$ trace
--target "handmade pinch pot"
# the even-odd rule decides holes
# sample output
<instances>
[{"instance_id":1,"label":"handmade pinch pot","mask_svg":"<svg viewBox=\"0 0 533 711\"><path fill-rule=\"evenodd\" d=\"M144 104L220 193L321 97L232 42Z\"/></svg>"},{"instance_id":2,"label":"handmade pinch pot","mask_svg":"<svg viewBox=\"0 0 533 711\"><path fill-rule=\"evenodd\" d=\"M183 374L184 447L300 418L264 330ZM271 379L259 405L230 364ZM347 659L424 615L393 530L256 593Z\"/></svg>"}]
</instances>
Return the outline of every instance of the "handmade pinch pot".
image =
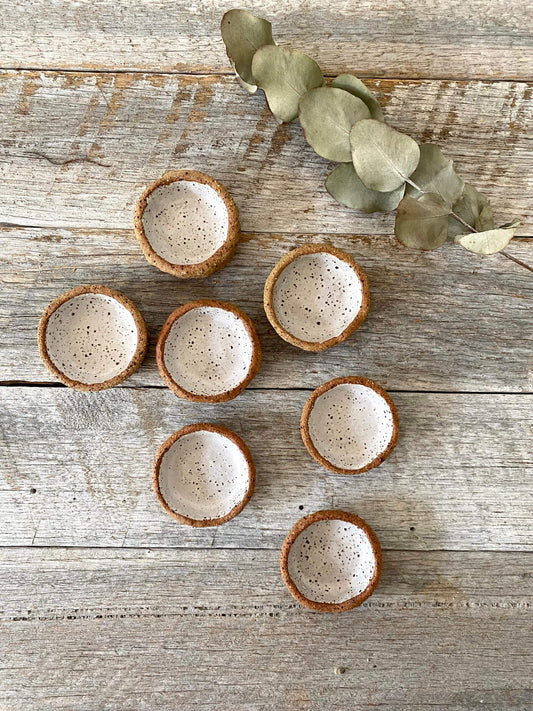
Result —
<instances>
[{"instance_id":1,"label":"handmade pinch pot","mask_svg":"<svg viewBox=\"0 0 533 711\"><path fill-rule=\"evenodd\" d=\"M359 474L378 466L388 457L397 443L399 424L396 408L388 393L376 383L364 377L352 376L330 380L315 390L308 399L302 412L300 428L304 444L314 459L331 471L342 474Z\"/></svg>"},{"instance_id":2,"label":"handmade pinch pot","mask_svg":"<svg viewBox=\"0 0 533 711\"><path fill-rule=\"evenodd\" d=\"M52 374L67 386L82 391L95 391L110 388L122 382L137 370L145 357L148 343L148 331L144 320L138 309L129 299L119 292L100 285L79 286L63 294L50 303L41 316L38 329L38 342L41 359Z\"/></svg>"},{"instance_id":3,"label":"handmade pinch pot","mask_svg":"<svg viewBox=\"0 0 533 711\"><path fill-rule=\"evenodd\" d=\"M183 170L168 172L148 186L137 202L134 215L134 226L136 235L147 261L161 270L181 278L197 278L207 276L226 265L236 250L240 236L240 228L238 210L231 196L224 186L210 176L198 171Z\"/></svg>"},{"instance_id":4,"label":"handmade pinch pot","mask_svg":"<svg viewBox=\"0 0 533 711\"><path fill-rule=\"evenodd\" d=\"M246 314L232 304L210 300L199 300L184 305L173 312L164 324L157 342L156 357L161 375L168 387L179 397L198 402L223 402L233 399L243 391L259 371L261 360L261 349L259 339L252 321Z\"/></svg>"},{"instance_id":5,"label":"handmade pinch pot","mask_svg":"<svg viewBox=\"0 0 533 711\"><path fill-rule=\"evenodd\" d=\"M339 510L322 510L301 518L290 531L282 545L280 563L282 578L293 597L302 605L312 610L323 612L340 612L357 607L373 593L378 584L382 566L381 548L375 533L365 521L356 515Z\"/></svg>"},{"instance_id":6,"label":"handmade pinch pot","mask_svg":"<svg viewBox=\"0 0 533 711\"><path fill-rule=\"evenodd\" d=\"M173 517L182 523L196 527L204 527L221 525L239 514L251 498L255 483L255 468L248 448L241 438L227 428L207 423L186 426L172 435L159 449L155 458L153 473L153 482L156 495L163 508Z\"/></svg>"},{"instance_id":7,"label":"handmade pinch pot","mask_svg":"<svg viewBox=\"0 0 533 711\"><path fill-rule=\"evenodd\" d=\"M280 337L295 346L307 351L323 351L345 340L362 324L368 313L370 302L368 280L363 270L350 255L343 251L327 244L307 244L290 252L281 259L267 278L264 291L264 307L269 321Z\"/></svg>"}]
</instances>

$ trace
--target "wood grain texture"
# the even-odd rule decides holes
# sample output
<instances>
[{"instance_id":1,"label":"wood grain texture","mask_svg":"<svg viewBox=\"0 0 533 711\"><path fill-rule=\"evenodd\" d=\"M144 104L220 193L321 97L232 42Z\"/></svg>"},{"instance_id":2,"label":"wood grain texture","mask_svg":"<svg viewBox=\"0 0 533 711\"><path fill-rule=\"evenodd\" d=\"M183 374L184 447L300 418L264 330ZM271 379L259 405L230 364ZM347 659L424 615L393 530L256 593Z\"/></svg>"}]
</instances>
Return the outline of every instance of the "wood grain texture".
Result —
<instances>
[{"instance_id":1,"label":"wood grain texture","mask_svg":"<svg viewBox=\"0 0 533 711\"><path fill-rule=\"evenodd\" d=\"M387 388L402 390L493 391L533 391L533 340L530 327L533 286L531 274L498 254L484 259L450 244L435 252L425 253L407 249L389 237L338 235L247 235L228 267L204 280L182 281L153 269L144 259L132 231L63 230L0 228L0 249L4 258L0 266L0 378L5 381L56 382L40 362L35 340L39 315L55 296L81 283L102 283L122 291L136 303L148 323L151 339L149 355L139 371L124 385L164 386L155 362L155 340L168 314L179 305L203 297L235 302L252 317L258 329L264 354L261 371L252 384L254 388L313 388L331 378L361 371ZM369 318L348 341L321 354L306 353L282 341L268 324L262 304L264 282L273 265L295 245L326 239L352 254L370 276L371 304ZM533 264L533 240L513 240L507 251Z\"/></svg>"},{"instance_id":2,"label":"wood grain texture","mask_svg":"<svg viewBox=\"0 0 533 711\"><path fill-rule=\"evenodd\" d=\"M169 390L122 388L88 395L63 388L5 387L1 389L3 403L0 418L4 440L3 459L0 472L0 544L52 546L226 547L279 549L284 536L300 516L322 508L342 508L362 516L374 528L383 546L390 549L449 550L526 550L530 548L529 525L532 513L528 476L531 472L530 423L532 396L522 395L479 395L392 393L400 418L400 440L387 462L366 475L350 477L328 473L309 456L299 436L299 417L309 391L246 391L230 403L200 406L178 399ZM256 490L251 501L237 518L218 528L198 530L178 524L160 508L151 487L151 468L156 449L172 432L189 423L211 421L232 428L249 446L257 468Z\"/></svg>"},{"instance_id":3,"label":"wood grain texture","mask_svg":"<svg viewBox=\"0 0 533 711\"><path fill-rule=\"evenodd\" d=\"M0 597L6 644L0 671L0 703L12 711L50 709L175 709L181 706L204 711L220 708L275 711L368 709L376 706L390 709L525 710L533 699L530 689L531 654L526 619L532 592L523 571L530 562L526 554L465 553L385 551L383 577L375 594L358 609L340 616L308 612L296 604L280 581L277 551L200 551L32 550L8 549L3 551L3 581ZM206 585L205 569L211 574Z\"/></svg>"},{"instance_id":4,"label":"wood grain texture","mask_svg":"<svg viewBox=\"0 0 533 711\"><path fill-rule=\"evenodd\" d=\"M223 181L239 205L243 230L255 232L302 232L392 234L394 214L366 215L339 205L325 192L324 179L334 166L317 156L305 142L299 124L279 126L267 108L261 92L250 98L231 77L47 72L0 72L0 175L3 197L0 222L20 225L117 229L131 229L133 207L144 186L170 168L200 169ZM532 204L533 178L530 169L530 141L526 132L533 104L531 84L507 82L381 80L369 82L383 104L387 122L421 141L434 141L453 159L460 174L492 199L497 219L502 223L519 216L523 221L518 234L533 234Z\"/></svg>"},{"instance_id":5,"label":"wood grain texture","mask_svg":"<svg viewBox=\"0 0 533 711\"><path fill-rule=\"evenodd\" d=\"M415 5L394 0L379 4L372 0L353 1L341 0L325 4L315 0L303 4L294 0L282 3L271 0L246 2L246 8L271 21L277 42L308 52L329 73L349 72L365 76L484 78L530 79L533 75L533 42L531 5L525 0L503 1L472 0L468 4L457 0L421 0ZM7 67L122 69L173 71L228 72L229 65L220 36L219 25L223 13L237 4L228 0L206 0L184 4L166 0L137 1L121 0L83 0L74 5L68 0L28 0L24 2L3 0L3 31L0 37L0 65Z\"/></svg>"},{"instance_id":6,"label":"wood grain texture","mask_svg":"<svg viewBox=\"0 0 533 711\"><path fill-rule=\"evenodd\" d=\"M450 245L429 254L407 249L393 240L393 215L367 215L339 206L322 185L333 166L313 154L297 124L279 127L266 108L263 95L247 96L233 79L219 32L220 17L233 2L161 0L3 0L0 15L0 329L0 710L5 711L176 711L370 711L525 711L533 707L531 679L532 646L526 616L531 602L531 418L533 394L530 274L500 255L482 258ZM388 123L423 142L434 141L455 161L458 172L491 198L498 221L523 218L519 234L533 237L531 118L533 103L533 13L528 0L350 1L254 2L246 7L271 20L277 40L314 56L329 77L346 71L366 78L381 101ZM150 326L153 347L140 371L120 388L95 394L76 393L55 384L38 359L35 332L40 312L58 293L90 281L123 290L140 307ZM147 265L132 234L133 205L146 184L171 167L202 169L224 182L239 204L245 239L229 266L206 280L183 283ZM369 275L372 301L369 319L347 343L317 356L296 350L275 336L262 311L262 286L272 266L286 251L307 241L328 241L354 255ZM256 321L264 350L263 368L251 388L229 404L201 406L179 400L163 387L155 366L154 343L163 321L177 305L202 297L234 301ZM258 471L256 494L239 517L218 529L196 530L177 524L159 506L151 488L151 462L159 444L182 425L207 419L233 428L250 446ZM376 530L384 547L384 572L376 593L359 609L337 617L300 609L282 584L278 561L280 544L292 524L305 513L334 506L361 514ZM298 433L299 414L311 387L349 372L370 376L390 390L400 412L399 446L380 468L359 477L334 476L308 456ZM533 239L517 239L507 247L510 254L532 264Z\"/></svg>"}]
</instances>

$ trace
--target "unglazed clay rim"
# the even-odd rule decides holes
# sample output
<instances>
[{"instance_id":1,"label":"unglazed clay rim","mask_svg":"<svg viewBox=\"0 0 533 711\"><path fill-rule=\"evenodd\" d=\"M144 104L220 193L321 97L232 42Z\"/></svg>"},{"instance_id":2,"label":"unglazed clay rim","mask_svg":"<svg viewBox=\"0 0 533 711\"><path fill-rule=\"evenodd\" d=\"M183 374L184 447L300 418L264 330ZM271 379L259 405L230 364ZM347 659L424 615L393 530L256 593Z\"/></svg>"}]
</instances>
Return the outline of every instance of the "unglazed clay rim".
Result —
<instances>
[{"instance_id":1,"label":"unglazed clay rim","mask_svg":"<svg viewBox=\"0 0 533 711\"><path fill-rule=\"evenodd\" d=\"M280 559L281 574L284 582L292 596L303 606L319 612L341 612L352 609L362 604L366 599L372 595L379 582L382 566L382 557L380 543L373 529L362 519L354 514L338 510L321 510L308 515L300 519L292 528L286 537L282 545ZM323 520L338 520L352 524L363 530L370 542L375 558L375 567L373 575L367 587L359 594L340 603L333 603L314 601L302 594L290 576L288 565L289 553L293 543L304 530L312 524Z\"/></svg>"},{"instance_id":2,"label":"unglazed clay rim","mask_svg":"<svg viewBox=\"0 0 533 711\"><path fill-rule=\"evenodd\" d=\"M156 454L153 469L153 485L158 500L167 513L174 518L184 524L198 528L217 526L223 524L237 516L244 508L253 495L255 484L255 467L248 447L244 441L232 431L224 427L208 423L200 423L186 426L173 434L161 445ZM210 519L195 519L184 516L171 509L162 495L159 484L160 467L164 456L179 438L200 431L204 431L218 434L228 439L239 448L246 460L248 466L249 484L247 491L243 499L224 516Z\"/></svg>"},{"instance_id":3,"label":"unglazed clay rim","mask_svg":"<svg viewBox=\"0 0 533 711\"><path fill-rule=\"evenodd\" d=\"M361 376L348 376L334 379L325 383L317 388L310 396L306 402L301 415L300 428L302 438L305 445L312 457L327 469L335 473L350 475L360 474L378 466L387 459L397 443L399 430L399 420L396 407L388 393L379 385L373 381ZM311 438L309 430L309 418L312 410L318 398L326 392L342 384L351 384L362 385L373 390L384 399L391 411L393 424L393 431L388 446L368 464L358 469L348 469L337 467L327 460L316 448Z\"/></svg>"},{"instance_id":4,"label":"unglazed clay rim","mask_svg":"<svg viewBox=\"0 0 533 711\"><path fill-rule=\"evenodd\" d=\"M168 171L162 177L148 185L136 204L134 215L134 230L144 255L148 262L162 271L180 278L198 278L207 276L226 265L235 252L240 238L240 227L238 209L233 199L225 187L212 177L199 171L190 170ZM151 245L145 233L143 222L143 216L149 196L159 187L168 185L178 181L197 182L212 188L220 196L226 207L228 218L228 227L226 240L220 248L204 261L196 264L183 265L171 263L158 254Z\"/></svg>"},{"instance_id":5,"label":"unglazed clay rim","mask_svg":"<svg viewBox=\"0 0 533 711\"><path fill-rule=\"evenodd\" d=\"M257 374L260 368L261 360L261 345L254 325L250 317L233 304L226 302L220 302L215 300L201 299L184 305L172 312L164 324L158 338L156 348L156 360L161 375L166 384L177 396L191 401L209 403L224 402L234 399L245 389ZM244 325L252 346L252 358L246 377L233 389L214 395L201 395L189 392L178 384L171 375L166 366L164 359L165 343L173 325L182 316L192 310L206 307L221 309L227 311L235 315Z\"/></svg>"},{"instance_id":6,"label":"unglazed clay rim","mask_svg":"<svg viewBox=\"0 0 533 711\"><path fill-rule=\"evenodd\" d=\"M80 391L92 392L111 388L122 382L133 374L140 366L145 357L148 345L148 332L146 324L140 312L133 302L120 292L100 285L87 285L74 288L64 293L51 302L40 318L38 329L38 341L40 357L47 368L54 376L67 386ZM86 294L100 294L116 300L130 312L134 320L137 331L137 346L134 354L127 368L114 377L99 383L87 384L67 377L51 360L46 345L46 333L50 317L61 306L73 298Z\"/></svg>"},{"instance_id":7,"label":"unglazed clay rim","mask_svg":"<svg viewBox=\"0 0 533 711\"><path fill-rule=\"evenodd\" d=\"M292 345L307 351L320 352L346 340L352 333L356 331L367 317L370 305L370 295L367 276L358 263L347 253L328 244L306 244L287 253L275 266L266 280L264 291L264 307L268 320L280 337ZM299 257L318 253L328 253L348 264L355 272L361 284L362 294L361 306L357 314L350 324L339 335L320 342L312 342L303 340L293 335L283 327L277 317L274 306L274 288L279 277L286 267Z\"/></svg>"}]
</instances>

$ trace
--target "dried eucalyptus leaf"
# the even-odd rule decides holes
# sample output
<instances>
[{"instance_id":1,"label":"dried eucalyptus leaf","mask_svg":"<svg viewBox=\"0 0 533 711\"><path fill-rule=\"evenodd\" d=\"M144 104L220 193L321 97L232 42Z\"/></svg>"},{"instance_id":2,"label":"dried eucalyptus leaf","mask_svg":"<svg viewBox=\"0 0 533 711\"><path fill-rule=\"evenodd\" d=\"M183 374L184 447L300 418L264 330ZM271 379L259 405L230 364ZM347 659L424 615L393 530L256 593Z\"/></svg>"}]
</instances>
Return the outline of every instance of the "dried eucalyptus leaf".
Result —
<instances>
[{"instance_id":1,"label":"dried eucalyptus leaf","mask_svg":"<svg viewBox=\"0 0 533 711\"><path fill-rule=\"evenodd\" d=\"M438 146L429 143L420 145L420 158L417 168L410 177L411 181L421 188L422 192L435 193L441 196L445 202L451 205L461 197L465 183L454 171L452 160L446 158ZM409 184L406 193L416 198L420 196L421 192Z\"/></svg>"},{"instance_id":2,"label":"dried eucalyptus leaf","mask_svg":"<svg viewBox=\"0 0 533 711\"><path fill-rule=\"evenodd\" d=\"M380 121L384 121L383 113L380 104L373 94L360 79L348 74L342 74L332 81L331 86L342 89L362 100L366 104L369 110L371 118Z\"/></svg>"},{"instance_id":3,"label":"dried eucalyptus leaf","mask_svg":"<svg viewBox=\"0 0 533 711\"><path fill-rule=\"evenodd\" d=\"M361 181L357 175L352 163L342 163L327 178L325 184L328 193L336 200L347 207L360 210L366 213L393 211L397 207L404 194L405 184L396 190L388 193L380 192L368 189Z\"/></svg>"},{"instance_id":4,"label":"dried eucalyptus leaf","mask_svg":"<svg viewBox=\"0 0 533 711\"><path fill-rule=\"evenodd\" d=\"M235 76L238 83L241 87L251 94L256 94L258 87L254 84L250 84L246 82L241 78L236 70L233 62L231 62L233 68L235 72Z\"/></svg>"},{"instance_id":5,"label":"dried eucalyptus leaf","mask_svg":"<svg viewBox=\"0 0 533 711\"><path fill-rule=\"evenodd\" d=\"M280 122L290 122L298 115L298 104L302 96L312 89L324 85L324 79L320 68L316 62L303 53L276 46L267 45L259 49L254 55L252 61L252 73L256 84L265 91L269 108Z\"/></svg>"},{"instance_id":6,"label":"dried eucalyptus leaf","mask_svg":"<svg viewBox=\"0 0 533 711\"><path fill-rule=\"evenodd\" d=\"M461 235L456 237L455 241L469 251L482 255L487 255L497 253L506 247L513 237L519 222L514 222L512 226L480 232Z\"/></svg>"},{"instance_id":7,"label":"dried eucalyptus leaf","mask_svg":"<svg viewBox=\"0 0 533 711\"><path fill-rule=\"evenodd\" d=\"M450 208L439 195L432 193L424 193L418 199L406 194L397 208L395 224L395 233L398 240L407 246L425 250L435 249L443 245L447 241L448 227L448 217Z\"/></svg>"},{"instance_id":8,"label":"dried eucalyptus leaf","mask_svg":"<svg viewBox=\"0 0 533 711\"><path fill-rule=\"evenodd\" d=\"M247 11L239 9L234 9L225 13L221 22L221 30L222 38L225 44L228 57L237 75L241 80L241 85L253 94L258 89L253 78L251 67L253 56L257 49L265 45L274 45L271 23L261 18L256 17Z\"/></svg>"},{"instance_id":9,"label":"dried eucalyptus leaf","mask_svg":"<svg viewBox=\"0 0 533 711\"><path fill-rule=\"evenodd\" d=\"M465 184L462 196L453 206L453 212L457 214L462 220L480 232L492 230L496 228L491 207L488 199L481 193L468 183ZM465 233L465 226L452 215L450 215L448 229L449 237L452 238Z\"/></svg>"},{"instance_id":10,"label":"dried eucalyptus leaf","mask_svg":"<svg viewBox=\"0 0 533 711\"><path fill-rule=\"evenodd\" d=\"M358 121L370 117L370 111L362 100L340 89L328 87L321 87L307 92L301 99L299 103L299 117L306 139L317 154L329 160L343 163L351 160L350 135L350 129Z\"/></svg>"},{"instance_id":11,"label":"dried eucalyptus leaf","mask_svg":"<svg viewBox=\"0 0 533 711\"><path fill-rule=\"evenodd\" d=\"M420 150L417 143L411 138L374 119L365 119L355 124L351 129L350 137L353 165L358 176L368 188L382 192L390 192L399 188L417 167L420 155Z\"/></svg>"}]
</instances>

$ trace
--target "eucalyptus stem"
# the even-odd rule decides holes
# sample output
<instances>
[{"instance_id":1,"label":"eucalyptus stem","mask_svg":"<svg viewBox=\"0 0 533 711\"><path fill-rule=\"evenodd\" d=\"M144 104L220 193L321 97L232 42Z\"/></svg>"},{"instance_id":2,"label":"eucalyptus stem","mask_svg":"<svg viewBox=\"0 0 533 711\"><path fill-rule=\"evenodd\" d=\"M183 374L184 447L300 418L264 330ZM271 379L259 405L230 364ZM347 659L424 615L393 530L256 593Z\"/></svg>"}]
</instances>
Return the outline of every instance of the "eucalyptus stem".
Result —
<instances>
[{"instance_id":1,"label":"eucalyptus stem","mask_svg":"<svg viewBox=\"0 0 533 711\"><path fill-rule=\"evenodd\" d=\"M458 221L464 226L474 233L478 232L478 230L477 230L465 221L458 215L452 210L451 210L450 214Z\"/></svg>"},{"instance_id":2,"label":"eucalyptus stem","mask_svg":"<svg viewBox=\"0 0 533 711\"><path fill-rule=\"evenodd\" d=\"M498 253L504 256L508 259L512 261L526 269L532 272L533 272L533 267L512 256L506 252L502 250Z\"/></svg>"}]
</instances>

